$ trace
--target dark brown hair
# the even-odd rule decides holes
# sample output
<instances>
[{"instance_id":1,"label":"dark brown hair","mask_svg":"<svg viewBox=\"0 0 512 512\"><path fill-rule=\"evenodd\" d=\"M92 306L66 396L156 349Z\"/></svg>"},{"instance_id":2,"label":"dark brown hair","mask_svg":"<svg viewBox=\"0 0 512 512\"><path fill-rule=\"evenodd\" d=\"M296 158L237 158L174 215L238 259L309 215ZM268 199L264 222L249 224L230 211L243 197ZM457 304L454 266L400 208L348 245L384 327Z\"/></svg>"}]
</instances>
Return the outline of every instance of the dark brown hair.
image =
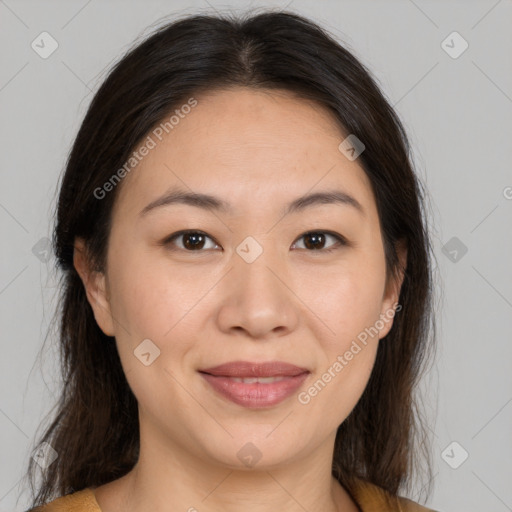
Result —
<instances>
[{"instance_id":1,"label":"dark brown hair","mask_svg":"<svg viewBox=\"0 0 512 512\"><path fill-rule=\"evenodd\" d=\"M395 245L400 241L406 242L408 256L399 301L401 308L388 335L379 342L375 365L366 389L350 415L338 428L332 470L342 485L350 490L355 478L363 478L395 495L417 469L426 468L429 486L432 472L426 426L415 392L435 343L432 291L432 255L425 213L425 193L413 170L408 139L399 118L363 64L324 29L297 14L267 11L258 14L194 15L161 26L117 62L93 98L72 147L60 187L57 214L52 241L61 278L62 293L58 316L63 387L52 421L37 444L48 441L59 457L43 472L37 495L34 491L35 462L31 459L28 470L35 506L65 494L118 479L131 470L139 457L138 405L125 377L113 338L105 335L97 325L80 278L72 263L76 236L85 240L92 268L102 271L105 266L113 206L122 183L100 200L94 194L127 160L134 149L152 129L190 97L200 98L202 92L238 87L291 91L301 98L313 100L334 114L343 135L354 134L366 145L358 160L371 182L380 219L388 277L400 271Z\"/></svg>"}]
</instances>

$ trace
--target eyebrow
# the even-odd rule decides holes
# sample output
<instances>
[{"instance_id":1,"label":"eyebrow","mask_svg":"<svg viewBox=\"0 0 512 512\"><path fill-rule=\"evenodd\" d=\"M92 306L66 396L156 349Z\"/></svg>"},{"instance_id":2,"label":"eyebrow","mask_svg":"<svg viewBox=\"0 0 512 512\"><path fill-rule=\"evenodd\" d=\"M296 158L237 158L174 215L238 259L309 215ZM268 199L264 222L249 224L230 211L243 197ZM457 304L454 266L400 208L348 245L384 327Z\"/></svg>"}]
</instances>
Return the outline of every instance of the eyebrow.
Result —
<instances>
[{"instance_id":1,"label":"eyebrow","mask_svg":"<svg viewBox=\"0 0 512 512\"><path fill-rule=\"evenodd\" d=\"M227 202L217 197L207 194L190 192L180 189L172 189L150 203L140 211L139 216L142 217L158 208L175 204L184 204L212 211L217 211L227 213L232 213L232 206ZM286 207L283 214L285 215L301 211L309 207L325 204L337 204L350 206L357 210L361 215L365 216L365 211L360 202L346 192L338 190L327 190L308 194L298 198L289 203Z\"/></svg>"}]
</instances>

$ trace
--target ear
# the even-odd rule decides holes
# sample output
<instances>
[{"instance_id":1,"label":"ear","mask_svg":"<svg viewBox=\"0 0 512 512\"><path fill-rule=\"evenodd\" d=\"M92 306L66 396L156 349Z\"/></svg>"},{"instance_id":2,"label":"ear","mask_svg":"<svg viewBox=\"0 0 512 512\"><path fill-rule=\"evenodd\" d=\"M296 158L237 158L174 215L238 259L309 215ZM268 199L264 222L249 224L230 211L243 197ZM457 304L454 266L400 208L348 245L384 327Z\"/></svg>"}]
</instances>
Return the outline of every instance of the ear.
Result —
<instances>
[{"instance_id":1,"label":"ear","mask_svg":"<svg viewBox=\"0 0 512 512\"><path fill-rule=\"evenodd\" d=\"M106 280L104 273L97 271L92 271L89 266L89 261L87 257L84 240L80 238L76 238L74 246L74 250L73 263L84 285L88 301L93 311L96 321L101 330L108 336L114 336L114 325L111 312Z\"/></svg>"},{"instance_id":2,"label":"ear","mask_svg":"<svg viewBox=\"0 0 512 512\"><path fill-rule=\"evenodd\" d=\"M389 332L393 324L393 319L396 311L399 311L402 307L402 305L398 304L400 292L404 277L407 263L407 248L405 240L399 240L395 246L399 262L396 276L388 276L382 303L380 319L384 325L383 329L379 329L379 339L384 338Z\"/></svg>"}]
</instances>

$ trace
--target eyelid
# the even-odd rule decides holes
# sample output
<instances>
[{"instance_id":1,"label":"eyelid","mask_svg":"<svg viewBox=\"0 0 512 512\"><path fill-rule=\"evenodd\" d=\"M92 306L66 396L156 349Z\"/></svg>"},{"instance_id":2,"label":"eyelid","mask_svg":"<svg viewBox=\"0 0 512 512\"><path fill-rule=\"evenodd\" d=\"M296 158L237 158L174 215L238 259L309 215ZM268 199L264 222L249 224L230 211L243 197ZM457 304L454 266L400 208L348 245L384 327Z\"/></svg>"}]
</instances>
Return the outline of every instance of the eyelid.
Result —
<instances>
[{"instance_id":1,"label":"eyelid","mask_svg":"<svg viewBox=\"0 0 512 512\"><path fill-rule=\"evenodd\" d=\"M164 239L160 244L165 246L170 244L174 239L178 238L183 235L190 234L200 234L213 241L217 245L221 246L214 238L203 231L198 229L188 229L186 230L181 230L177 232L173 233ZM204 250L190 251L184 251L189 252L204 252ZM180 248L176 249L184 250Z\"/></svg>"},{"instance_id":2,"label":"eyelid","mask_svg":"<svg viewBox=\"0 0 512 512\"><path fill-rule=\"evenodd\" d=\"M328 235L326 236L331 236L337 240L337 242L325 249L311 250L303 249L308 252L321 254L322 253L330 252L344 246L348 246L350 245L347 239L341 235L337 233L327 230L317 229L313 229L315 230L310 230L300 235L293 244L294 245L297 241L306 236L312 234L316 234L318 233Z\"/></svg>"},{"instance_id":3,"label":"eyelid","mask_svg":"<svg viewBox=\"0 0 512 512\"><path fill-rule=\"evenodd\" d=\"M343 236L330 230L314 229L315 230L310 230L303 233L294 241L292 245L296 245L297 241L308 235L320 233L331 236L337 240L337 242L329 247L324 249L313 250L301 249L307 252L322 253L330 252L344 246L349 246L350 242ZM220 246L220 244L211 236L199 229L186 229L173 233L164 239L161 243L161 245L167 246L171 244L173 240L187 234L200 234L213 241L216 245ZM178 248L175 249L192 253L197 252L195 253L205 252L205 250L199 250L195 251Z\"/></svg>"}]
</instances>

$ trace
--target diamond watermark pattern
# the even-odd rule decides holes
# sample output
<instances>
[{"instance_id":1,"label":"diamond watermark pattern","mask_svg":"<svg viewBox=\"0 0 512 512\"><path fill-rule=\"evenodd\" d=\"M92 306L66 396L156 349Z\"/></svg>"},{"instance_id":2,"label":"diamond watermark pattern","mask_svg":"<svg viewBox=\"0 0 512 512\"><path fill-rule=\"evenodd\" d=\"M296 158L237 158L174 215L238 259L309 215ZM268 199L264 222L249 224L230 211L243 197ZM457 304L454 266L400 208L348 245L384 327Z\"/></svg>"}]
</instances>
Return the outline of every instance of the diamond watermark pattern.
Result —
<instances>
[{"instance_id":1,"label":"diamond watermark pattern","mask_svg":"<svg viewBox=\"0 0 512 512\"><path fill-rule=\"evenodd\" d=\"M467 451L458 443L458 442L454 441L445 448L441 454L442 459L453 469L457 469L459 467L465 462L469 455Z\"/></svg>"},{"instance_id":2,"label":"diamond watermark pattern","mask_svg":"<svg viewBox=\"0 0 512 512\"><path fill-rule=\"evenodd\" d=\"M51 254L50 248L51 244L50 240L46 237L42 237L32 248L32 252L41 262L46 263L49 261Z\"/></svg>"},{"instance_id":3,"label":"diamond watermark pattern","mask_svg":"<svg viewBox=\"0 0 512 512\"><path fill-rule=\"evenodd\" d=\"M361 140L354 134L350 134L349 136L340 143L338 147L339 151L343 153L348 160L353 161L365 150L365 146Z\"/></svg>"},{"instance_id":4,"label":"diamond watermark pattern","mask_svg":"<svg viewBox=\"0 0 512 512\"><path fill-rule=\"evenodd\" d=\"M456 237L452 237L442 248L443 254L454 263L457 263L468 251L468 249L461 240Z\"/></svg>"},{"instance_id":5,"label":"diamond watermark pattern","mask_svg":"<svg viewBox=\"0 0 512 512\"><path fill-rule=\"evenodd\" d=\"M59 45L57 41L47 32L43 31L32 41L31 46L32 48L41 58L46 59L50 57L57 49Z\"/></svg>"},{"instance_id":6,"label":"diamond watermark pattern","mask_svg":"<svg viewBox=\"0 0 512 512\"><path fill-rule=\"evenodd\" d=\"M247 263L252 263L262 254L263 250L262 246L252 237L248 236L237 246L236 251Z\"/></svg>"},{"instance_id":7,"label":"diamond watermark pattern","mask_svg":"<svg viewBox=\"0 0 512 512\"><path fill-rule=\"evenodd\" d=\"M149 339L145 339L136 347L134 351L134 355L146 366L151 365L160 354L160 349Z\"/></svg>"},{"instance_id":8,"label":"diamond watermark pattern","mask_svg":"<svg viewBox=\"0 0 512 512\"><path fill-rule=\"evenodd\" d=\"M456 59L460 57L467 49L469 45L467 41L457 32L453 31L441 42L441 47L452 59Z\"/></svg>"},{"instance_id":9,"label":"diamond watermark pattern","mask_svg":"<svg viewBox=\"0 0 512 512\"><path fill-rule=\"evenodd\" d=\"M49 443L43 442L38 448L35 452L32 457L34 460L43 470L50 466L57 458L58 454Z\"/></svg>"},{"instance_id":10,"label":"diamond watermark pattern","mask_svg":"<svg viewBox=\"0 0 512 512\"><path fill-rule=\"evenodd\" d=\"M237 452L237 456L241 462L242 462L248 467L254 467L261 458L262 454L260 450L252 443L248 442Z\"/></svg>"}]
</instances>

